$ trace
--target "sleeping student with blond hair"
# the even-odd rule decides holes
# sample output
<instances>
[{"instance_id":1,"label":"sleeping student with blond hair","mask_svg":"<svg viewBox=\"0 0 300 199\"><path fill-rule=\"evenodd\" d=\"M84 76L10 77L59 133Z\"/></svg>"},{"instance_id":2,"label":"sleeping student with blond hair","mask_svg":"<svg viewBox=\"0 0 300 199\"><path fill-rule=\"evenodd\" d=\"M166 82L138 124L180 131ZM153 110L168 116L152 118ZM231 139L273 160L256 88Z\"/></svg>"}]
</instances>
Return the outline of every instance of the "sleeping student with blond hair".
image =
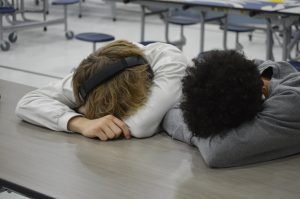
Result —
<instances>
[{"instance_id":1,"label":"sleeping student with blond hair","mask_svg":"<svg viewBox=\"0 0 300 199\"><path fill-rule=\"evenodd\" d=\"M122 137L129 138L132 136L140 138L151 136L159 131L159 125L167 110L179 101L181 97L181 80L184 75L188 61L179 49L171 45L162 43L155 43L145 46L123 40L117 40L99 49L84 59L76 69L74 73L68 75L61 80L50 84L47 86L27 93L19 102L16 108L16 114L25 121L57 131L75 132L90 138L98 138L103 141Z\"/></svg>"}]
</instances>

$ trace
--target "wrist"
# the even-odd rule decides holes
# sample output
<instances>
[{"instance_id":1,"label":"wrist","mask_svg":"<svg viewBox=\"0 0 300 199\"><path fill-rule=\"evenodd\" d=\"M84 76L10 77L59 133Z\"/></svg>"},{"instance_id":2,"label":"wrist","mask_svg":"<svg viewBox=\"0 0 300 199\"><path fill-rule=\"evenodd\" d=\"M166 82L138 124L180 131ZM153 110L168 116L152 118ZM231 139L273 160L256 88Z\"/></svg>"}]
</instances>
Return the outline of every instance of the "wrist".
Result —
<instances>
[{"instance_id":1,"label":"wrist","mask_svg":"<svg viewBox=\"0 0 300 199\"><path fill-rule=\"evenodd\" d=\"M70 131L82 134L82 130L85 123L88 119L81 116L76 116L72 118L68 121L68 125L67 127L69 131L70 129Z\"/></svg>"}]
</instances>

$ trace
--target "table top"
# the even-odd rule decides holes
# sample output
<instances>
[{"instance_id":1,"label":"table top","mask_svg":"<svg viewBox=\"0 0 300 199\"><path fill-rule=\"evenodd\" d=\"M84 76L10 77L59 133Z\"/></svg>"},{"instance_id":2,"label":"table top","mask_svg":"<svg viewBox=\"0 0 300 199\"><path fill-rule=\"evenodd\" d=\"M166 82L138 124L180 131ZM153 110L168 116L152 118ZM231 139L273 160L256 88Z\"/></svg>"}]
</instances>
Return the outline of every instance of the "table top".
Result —
<instances>
[{"instance_id":1,"label":"table top","mask_svg":"<svg viewBox=\"0 0 300 199\"><path fill-rule=\"evenodd\" d=\"M300 6L298 7L294 7L283 9L277 12L291 15L300 15Z\"/></svg>"},{"instance_id":2,"label":"table top","mask_svg":"<svg viewBox=\"0 0 300 199\"><path fill-rule=\"evenodd\" d=\"M132 3L147 2L154 3L179 4L191 6L202 6L231 9L244 10L250 11L265 12L269 13L270 12L274 12L294 7L300 7L300 1L298 0L255 0L257 1L249 0L132 0ZM298 12L293 12L292 14L296 14L300 15L300 13ZM127 0L127 2L131 2L131 0ZM291 11L288 13L286 14L291 14L291 12ZM284 12L280 12L281 15Z\"/></svg>"},{"instance_id":3,"label":"table top","mask_svg":"<svg viewBox=\"0 0 300 199\"><path fill-rule=\"evenodd\" d=\"M300 194L300 156L294 156L274 161L242 167L222 169L211 169L206 166L197 149L172 139L163 133L147 139L120 140L104 142L94 139L89 139L76 134L70 134L62 132L56 132L29 124L18 119L14 113L15 105L22 95L34 88L10 82L0 80L0 93L2 97L0 101L0 178L7 180L53 197L73 199L79 198L132 199L148 199L158 198L169 199L174 198L178 199L187 198L220 198L225 199L244 198L248 199L259 198L281 198L298 199Z\"/></svg>"}]
</instances>

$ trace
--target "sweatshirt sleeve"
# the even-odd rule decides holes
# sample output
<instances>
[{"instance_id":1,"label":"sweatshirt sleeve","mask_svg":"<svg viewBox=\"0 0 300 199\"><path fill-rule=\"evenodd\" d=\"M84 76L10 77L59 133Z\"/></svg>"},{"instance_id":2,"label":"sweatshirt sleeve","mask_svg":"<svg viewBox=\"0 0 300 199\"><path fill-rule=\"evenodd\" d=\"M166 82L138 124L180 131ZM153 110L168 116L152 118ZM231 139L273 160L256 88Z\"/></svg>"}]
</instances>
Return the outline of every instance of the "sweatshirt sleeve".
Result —
<instances>
[{"instance_id":1,"label":"sweatshirt sleeve","mask_svg":"<svg viewBox=\"0 0 300 199\"><path fill-rule=\"evenodd\" d=\"M256 117L253 121L242 124L241 126L230 131L223 137L217 136L207 139L201 139L193 138L193 144L197 146L206 162L211 167L223 167L238 166L271 160L284 157L295 154L300 152L300 110L299 106L300 94L300 77L299 73L292 73L282 80L272 80L270 84L271 90L270 96L264 103L262 112L258 113Z\"/></svg>"},{"instance_id":2,"label":"sweatshirt sleeve","mask_svg":"<svg viewBox=\"0 0 300 199\"><path fill-rule=\"evenodd\" d=\"M146 103L137 113L130 117L125 120L126 124L129 126L132 136L139 138L149 137L157 133L160 124L166 112L175 104L180 100L182 93L181 88L181 80L185 74L185 70L188 64L187 59L179 49L172 45L161 43L153 43L155 44L150 44L145 47L144 52L148 61L152 68L154 73L154 78L153 83L149 97Z\"/></svg>"},{"instance_id":3,"label":"sweatshirt sleeve","mask_svg":"<svg viewBox=\"0 0 300 199\"><path fill-rule=\"evenodd\" d=\"M273 72L274 79L271 80L270 87L270 95L263 104L264 107L262 112L258 113L254 120L243 124L236 128L229 131L223 136L217 136L206 138L198 138L192 135L187 126L184 122L181 110L176 106L167 113L163 123L163 127L166 132L175 139L179 140L197 147L207 165L215 168L239 166L267 161L292 155L300 152L300 107L299 103L300 99L300 73L295 73L295 69L291 65L286 62L277 62L267 61L259 66L260 72L269 67L273 68Z\"/></svg>"},{"instance_id":4,"label":"sweatshirt sleeve","mask_svg":"<svg viewBox=\"0 0 300 199\"><path fill-rule=\"evenodd\" d=\"M72 80L72 73L65 78L56 82L51 83L45 87L32 91L26 94L18 103L15 111L17 116L24 120L37 125L43 126L56 131L68 131L67 126L69 119L80 114L74 111L73 108L75 108L75 101L71 84Z\"/></svg>"},{"instance_id":5,"label":"sweatshirt sleeve","mask_svg":"<svg viewBox=\"0 0 300 199\"><path fill-rule=\"evenodd\" d=\"M300 153L300 112L299 103L294 103L300 99L299 92L290 89L282 88L281 92L271 97L264 104L264 109L253 121L242 124L241 126L230 131L225 136L217 136L206 138L198 138L192 135L183 121L181 110L175 107L169 111L164 119L163 126L164 130L173 138L197 147L205 163L210 167L217 168L239 166L267 161L284 157L298 153Z\"/></svg>"},{"instance_id":6,"label":"sweatshirt sleeve","mask_svg":"<svg viewBox=\"0 0 300 199\"><path fill-rule=\"evenodd\" d=\"M175 106L167 112L163 120L163 128L166 132L169 135L174 139L184 142L188 144L192 145L191 140L192 142L192 134L189 130L183 119L183 117L181 109L179 108L179 104L178 104Z\"/></svg>"}]
</instances>

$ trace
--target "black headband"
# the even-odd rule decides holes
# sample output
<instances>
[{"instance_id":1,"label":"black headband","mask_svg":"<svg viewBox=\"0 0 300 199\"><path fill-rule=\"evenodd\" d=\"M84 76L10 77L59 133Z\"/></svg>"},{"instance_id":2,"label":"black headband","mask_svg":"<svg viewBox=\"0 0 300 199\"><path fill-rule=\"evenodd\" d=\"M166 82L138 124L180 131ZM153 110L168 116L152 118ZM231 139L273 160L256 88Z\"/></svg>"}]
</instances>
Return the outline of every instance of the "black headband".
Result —
<instances>
[{"instance_id":1,"label":"black headband","mask_svg":"<svg viewBox=\"0 0 300 199\"><path fill-rule=\"evenodd\" d=\"M102 83L108 80L126 69L129 68L141 65L148 64L148 63L145 59L139 56L130 56L132 57L128 57L120 59L120 60L108 65L93 75L89 79L84 82L82 86L80 86L79 92L82 98L85 99L89 93ZM151 80L153 77L153 72L150 66L148 65L148 67L147 72L149 73Z\"/></svg>"}]
</instances>

